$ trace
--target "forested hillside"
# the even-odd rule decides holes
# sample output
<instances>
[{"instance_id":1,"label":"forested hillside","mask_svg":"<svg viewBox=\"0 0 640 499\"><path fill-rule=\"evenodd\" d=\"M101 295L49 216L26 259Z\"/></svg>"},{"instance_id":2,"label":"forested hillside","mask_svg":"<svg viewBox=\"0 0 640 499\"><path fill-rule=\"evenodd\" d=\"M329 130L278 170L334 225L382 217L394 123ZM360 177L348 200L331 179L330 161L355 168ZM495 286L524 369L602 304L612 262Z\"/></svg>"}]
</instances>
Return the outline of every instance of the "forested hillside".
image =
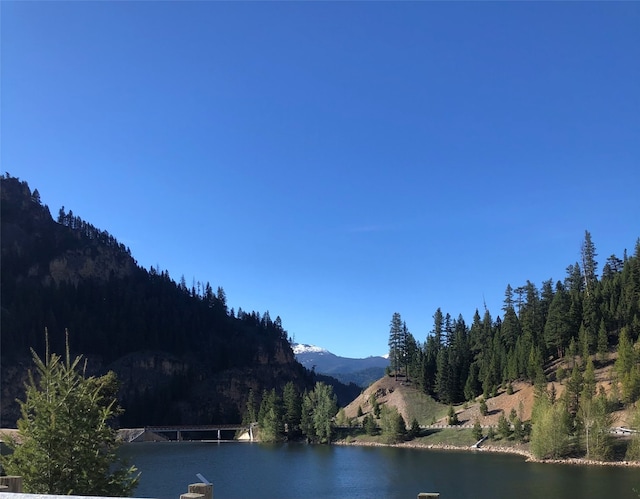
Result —
<instances>
[{"instance_id":1,"label":"forested hillside","mask_svg":"<svg viewBox=\"0 0 640 499\"><path fill-rule=\"evenodd\" d=\"M493 419L499 416L497 427L492 427L485 436L520 443L537 458L583 457L598 460L640 460L640 409L636 403L640 396L640 238L636 243L632 257L624 250L622 258L612 254L607 258L599 277L596 246L587 230L579 250L579 261L568 266L564 280L543 282L540 289L530 281L516 288L507 284L501 314L494 319L487 308L482 315L476 310L470 327L460 315L455 320L438 308L433 316L434 325L424 344L419 343L409 331L398 312L393 315L390 326L389 341L392 374L408 377L421 390L449 406L447 422L454 425L458 423L458 412L474 419L474 434L478 439L483 436L480 419L487 425L488 406L497 407L512 404L509 414L494 410ZM613 443L612 426L626 424L635 432L633 438ZM463 403L457 412L452 405ZM519 401L517 411L513 404L514 399ZM623 421L615 421L624 414Z\"/></svg>"},{"instance_id":2,"label":"forested hillside","mask_svg":"<svg viewBox=\"0 0 640 499\"><path fill-rule=\"evenodd\" d=\"M553 380L557 374L545 371L551 360L568 356L572 358L594 356L596 361L604 363L612 351L629 352L629 359L624 365L616 364L624 402L634 402L640 395L640 371L637 354L633 347L640 333L640 239L636 242L633 256L624 251L621 258L615 255L607 257L599 277L596 247L589 232L585 231L584 242L576 244L579 261L567 267L564 279L554 282L550 280L542 282L540 288L530 281L518 287L507 285L502 310L495 317L486 308L481 315L477 309L469 326L460 314L456 319L439 309L435 310L433 327L423 345L414 338L398 312L391 319L389 341L392 370L404 372L427 393L448 404L471 400L482 393L486 398L494 394L497 388L516 380Z\"/></svg>"},{"instance_id":3,"label":"forested hillside","mask_svg":"<svg viewBox=\"0 0 640 499\"><path fill-rule=\"evenodd\" d=\"M188 288L183 278L176 283L165 270L140 268L132 257L130 251L109 234L61 208L55 222L36 188L32 193L27 183L7 175L1 177L2 287L1 303L2 353L2 426L13 425L18 415L14 399L22 395L23 380L30 363L30 347L42 355L45 327L48 331L53 352L63 352L65 329L69 331L71 350L89 357L89 368L99 372L114 369L122 382L121 401L126 411L121 422L125 426L156 424L194 424L214 422L239 421L244 411L249 390L259 394L275 388L279 391L291 380L300 392L313 386L313 375L296 362L280 318L264 313L228 310L223 287L214 288L208 283L196 283Z\"/></svg>"}]
</instances>

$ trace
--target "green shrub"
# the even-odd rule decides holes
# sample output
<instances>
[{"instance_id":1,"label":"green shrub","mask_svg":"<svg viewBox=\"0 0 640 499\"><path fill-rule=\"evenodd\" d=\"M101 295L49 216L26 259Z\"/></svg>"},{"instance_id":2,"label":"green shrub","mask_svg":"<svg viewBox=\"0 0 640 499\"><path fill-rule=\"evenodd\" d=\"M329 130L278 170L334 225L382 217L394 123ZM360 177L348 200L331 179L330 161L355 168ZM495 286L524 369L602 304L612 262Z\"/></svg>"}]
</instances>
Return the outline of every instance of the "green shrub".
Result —
<instances>
[{"instance_id":1,"label":"green shrub","mask_svg":"<svg viewBox=\"0 0 640 499\"><path fill-rule=\"evenodd\" d=\"M483 431L479 421L476 419L474 423L473 430L473 435L477 442L478 441L483 437Z\"/></svg>"},{"instance_id":2,"label":"green shrub","mask_svg":"<svg viewBox=\"0 0 640 499\"><path fill-rule=\"evenodd\" d=\"M486 402L484 398L482 398L480 402L480 406L479 407L480 413L482 416L486 416L488 413L488 408Z\"/></svg>"}]
</instances>

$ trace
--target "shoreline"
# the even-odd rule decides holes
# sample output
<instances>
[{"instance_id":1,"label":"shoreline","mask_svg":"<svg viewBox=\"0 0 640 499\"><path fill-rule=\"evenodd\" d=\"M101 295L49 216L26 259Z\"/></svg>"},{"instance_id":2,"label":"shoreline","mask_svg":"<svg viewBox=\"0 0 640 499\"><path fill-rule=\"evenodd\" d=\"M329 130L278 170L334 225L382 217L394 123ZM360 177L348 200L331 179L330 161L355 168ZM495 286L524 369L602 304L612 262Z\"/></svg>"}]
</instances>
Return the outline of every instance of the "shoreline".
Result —
<instances>
[{"instance_id":1,"label":"shoreline","mask_svg":"<svg viewBox=\"0 0 640 499\"><path fill-rule=\"evenodd\" d=\"M525 462L544 464L558 464L578 466L600 466L623 467L640 467L640 461L602 461L578 458L550 459L539 459L534 457L532 453L526 450L517 448L489 445L482 447L459 446L448 444L428 444L412 442L402 442L394 444L387 444L379 442L351 441L339 440L331 443L335 445L353 446L390 447L407 448L419 450L438 450L462 452L497 453L517 455L525 458Z\"/></svg>"}]
</instances>

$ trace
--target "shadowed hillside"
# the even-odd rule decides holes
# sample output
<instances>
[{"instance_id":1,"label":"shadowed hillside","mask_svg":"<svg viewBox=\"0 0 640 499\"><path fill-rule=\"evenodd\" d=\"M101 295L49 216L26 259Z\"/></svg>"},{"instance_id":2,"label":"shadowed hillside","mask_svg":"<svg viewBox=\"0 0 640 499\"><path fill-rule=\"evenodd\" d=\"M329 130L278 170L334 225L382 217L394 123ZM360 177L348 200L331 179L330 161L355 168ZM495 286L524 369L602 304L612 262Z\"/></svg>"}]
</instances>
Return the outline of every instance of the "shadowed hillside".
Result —
<instances>
[{"instance_id":1,"label":"shadowed hillside","mask_svg":"<svg viewBox=\"0 0 640 499\"><path fill-rule=\"evenodd\" d=\"M188 289L184 282L176 283L165 270L140 268L126 247L108 233L61 209L55 222L37 190L32 192L26 183L4 175L1 179L2 349L2 426L12 426L19 415L15 399L22 396L23 381L31 364L30 348L43 355L44 331L48 328L52 351L62 352L67 328L72 350L87 356L89 369L97 373L113 369L121 381L120 399L126 411L120 423L130 426L157 424L194 424L240 420L245 407L247 394L251 388L257 394L273 388L280 390L290 380L302 391L314 384L313 375L296 362L280 318L272 319L268 313L227 310L225 291L219 286L215 292L208 282Z\"/></svg>"}]
</instances>

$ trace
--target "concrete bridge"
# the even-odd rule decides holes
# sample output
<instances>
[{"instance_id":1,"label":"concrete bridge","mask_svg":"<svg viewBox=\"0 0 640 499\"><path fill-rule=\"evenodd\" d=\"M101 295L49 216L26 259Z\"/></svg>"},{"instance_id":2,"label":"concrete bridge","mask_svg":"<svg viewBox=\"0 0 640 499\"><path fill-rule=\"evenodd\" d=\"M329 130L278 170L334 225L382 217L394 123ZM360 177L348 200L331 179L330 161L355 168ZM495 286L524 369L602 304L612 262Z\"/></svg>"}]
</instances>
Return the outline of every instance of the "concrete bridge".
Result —
<instances>
[{"instance_id":1,"label":"concrete bridge","mask_svg":"<svg viewBox=\"0 0 640 499\"><path fill-rule=\"evenodd\" d=\"M253 425L239 424L230 424L228 425L176 425L154 426L147 426L143 428L120 430L121 439L128 442L156 440L181 441L208 441L219 442L242 441L253 441ZM237 431L247 435L247 437L240 439L235 438Z\"/></svg>"}]
</instances>

